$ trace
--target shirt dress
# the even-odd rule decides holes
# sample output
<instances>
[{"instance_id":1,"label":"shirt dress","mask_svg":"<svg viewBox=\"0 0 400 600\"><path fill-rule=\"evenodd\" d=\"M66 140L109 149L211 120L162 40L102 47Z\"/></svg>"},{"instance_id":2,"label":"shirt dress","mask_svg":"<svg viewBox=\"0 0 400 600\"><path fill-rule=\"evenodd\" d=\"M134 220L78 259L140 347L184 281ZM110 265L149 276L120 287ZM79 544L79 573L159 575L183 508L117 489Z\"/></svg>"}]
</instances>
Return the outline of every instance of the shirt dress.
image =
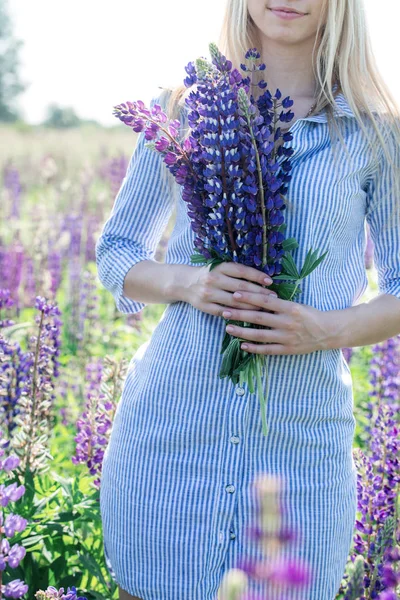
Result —
<instances>
[{"instance_id":1,"label":"shirt dress","mask_svg":"<svg viewBox=\"0 0 400 600\"><path fill-rule=\"evenodd\" d=\"M243 559L266 560L261 547L246 535L246 527L256 522L256 497L251 484L259 473L277 474L285 480L280 502L285 508L285 524L299 533L297 541L285 547L285 557L306 560L313 574L312 588L289 592L285 597L291 600L334 600L342 578L353 537L356 514L356 470L352 454L354 427L352 375L341 349L321 350L301 355L268 355L268 436L263 436L258 395L218 375L222 358L220 351L226 324L224 319L204 312L181 300L167 305L149 340L142 344L131 359L103 462L100 498L105 557L110 574L125 591L144 600L215 600L224 573ZM329 312L355 305L368 285L364 260L367 219L373 241L380 292L400 297L400 223L384 228L396 200L392 191L392 168L381 158L381 174L345 97L338 94L335 109L351 158L339 151L338 167L334 169L326 112L296 120L292 126L292 177L287 195L289 209L285 209L286 237L295 237L300 245L291 254L300 268L310 247L329 254L301 284L302 293L296 301ZM125 274L137 261L152 259L174 208L173 197L160 172L166 168L160 155L144 146L145 140L141 132L111 213L95 245L99 280L111 292L121 313L137 313L146 305L122 295ZM191 228L186 204L179 194L174 228L168 243L165 263L191 265L195 235ZM282 600L266 582L249 579L249 589L271 600Z\"/></svg>"}]
</instances>

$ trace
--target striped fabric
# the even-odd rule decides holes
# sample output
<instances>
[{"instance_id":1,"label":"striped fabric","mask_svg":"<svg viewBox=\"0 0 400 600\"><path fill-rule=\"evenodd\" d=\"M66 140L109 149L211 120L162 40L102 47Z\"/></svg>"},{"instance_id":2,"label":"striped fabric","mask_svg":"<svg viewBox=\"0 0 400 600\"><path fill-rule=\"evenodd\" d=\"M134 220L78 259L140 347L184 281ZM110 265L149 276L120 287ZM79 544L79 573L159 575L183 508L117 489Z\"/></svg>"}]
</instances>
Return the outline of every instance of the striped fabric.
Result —
<instances>
[{"instance_id":1,"label":"striped fabric","mask_svg":"<svg viewBox=\"0 0 400 600\"><path fill-rule=\"evenodd\" d=\"M131 360L103 463L101 501L105 553L110 573L124 590L144 600L214 600L223 574L241 559L263 560L262 549L246 537L246 527L254 522L257 504L251 481L262 471L282 476L285 484L281 497L286 525L295 529L300 538L285 551L285 557L300 557L309 563L315 578L311 590L287 593L288 600L334 600L341 581L352 540L356 514L356 471L352 456L354 427L352 374L340 348L299 355L268 355L269 398L267 407L268 437L263 436L257 395L218 376L221 359L220 350L225 331L225 319L201 312L185 301L168 304L150 339L141 345ZM379 279L379 292L400 297L400 223L383 228L395 199L391 191L391 171L382 158L383 172L377 177L377 168L348 103L341 94L336 98L338 119L351 157L340 151L336 170L331 153L326 113L301 119L292 124L293 168L286 211L287 237L295 236L300 246L292 253L297 266L302 266L309 248L330 251L319 267L304 280L298 301L324 311L342 309L354 305L368 286L363 257L366 243L365 217L370 225ZM98 275L103 285L112 293L119 311L134 314L146 305L123 296L123 278L131 266L142 260L152 258L175 205L160 172L165 168L159 155L144 147L144 137L141 133L113 209L96 244ZM179 197L176 208L176 219L166 255L166 263L190 264L194 238L184 201ZM250 581L250 589L271 600L281 600L283 596L263 582Z\"/></svg>"}]
</instances>

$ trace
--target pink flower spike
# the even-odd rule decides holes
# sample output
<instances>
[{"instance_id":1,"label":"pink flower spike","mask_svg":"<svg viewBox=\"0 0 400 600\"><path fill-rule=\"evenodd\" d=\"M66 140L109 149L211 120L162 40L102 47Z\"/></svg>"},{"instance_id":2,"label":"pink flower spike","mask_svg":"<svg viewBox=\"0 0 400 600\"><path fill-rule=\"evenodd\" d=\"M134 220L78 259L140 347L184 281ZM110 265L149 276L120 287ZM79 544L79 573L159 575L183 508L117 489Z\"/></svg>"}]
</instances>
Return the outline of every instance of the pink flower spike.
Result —
<instances>
[{"instance_id":1,"label":"pink flower spike","mask_svg":"<svg viewBox=\"0 0 400 600\"><path fill-rule=\"evenodd\" d=\"M178 134L178 130L172 125L171 124L168 126L168 130L170 134L174 137Z\"/></svg>"},{"instance_id":2,"label":"pink flower spike","mask_svg":"<svg viewBox=\"0 0 400 600\"><path fill-rule=\"evenodd\" d=\"M176 163L177 157L174 153L170 152L169 152L165 155L164 160L164 162L168 165L172 165Z\"/></svg>"},{"instance_id":3,"label":"pink flower spike","mask_svg":"<svg viewBox=\"0 0 400 600\"><path fill-rule=\"evenodd\" d=\"M156 141L155 144L155 148L159 151L161 152L166 150L168 148L169 144L169 140L165 137L162 137Z\"/></svg>"}]
</instances>

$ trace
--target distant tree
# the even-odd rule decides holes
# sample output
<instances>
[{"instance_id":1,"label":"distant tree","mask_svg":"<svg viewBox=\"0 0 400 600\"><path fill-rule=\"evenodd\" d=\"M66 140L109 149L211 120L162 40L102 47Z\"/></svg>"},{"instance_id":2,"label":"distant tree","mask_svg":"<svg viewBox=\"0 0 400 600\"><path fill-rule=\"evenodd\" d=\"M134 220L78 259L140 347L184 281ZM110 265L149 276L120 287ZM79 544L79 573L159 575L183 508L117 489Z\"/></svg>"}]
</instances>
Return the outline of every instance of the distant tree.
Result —
<instances>
[{"instance_id":1,"label":"distant tree","mask_svg":"<svg viewBox=\"0 0 400 600\"><path fill-rule=\"evenodd\" d=\"M47 115L45 119L42 124L47 127L60 128L64 129L74 127L81 125L81 120L72 107L61 107L54 103L49 105L47 111Z\"/></svg>"},{"instance_id":2,"label":"distant tree","mask_svg":"<svg viewBox=\"0 0 400 600\"><path fill-rule=\"evenodd\" d=\"M14 122L20 118L19 112L15 104L16 98L25 90L27 86L21 82L18 72L20 65L18 55L23 42L14 38L12 32L12 26L8 11L8 7L7 0L0 0L0 121L7 122Z\"/></svg>"}]
</instances>

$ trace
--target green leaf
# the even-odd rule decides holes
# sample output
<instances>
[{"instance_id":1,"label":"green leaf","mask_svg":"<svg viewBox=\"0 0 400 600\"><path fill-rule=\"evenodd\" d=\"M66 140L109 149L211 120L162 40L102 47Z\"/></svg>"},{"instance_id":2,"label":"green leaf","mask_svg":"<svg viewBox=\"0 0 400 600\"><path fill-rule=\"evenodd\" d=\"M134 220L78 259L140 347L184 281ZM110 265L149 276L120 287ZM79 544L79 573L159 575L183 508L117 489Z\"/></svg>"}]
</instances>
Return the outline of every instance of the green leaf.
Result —
<instances>
[{"instance_id":1,"label":"green leaf","mask_svg":"<svg viewBox=\"0 0 400 600\"><path fill-rule=\"evenodd\" d=\"M251 354L247 354L240 362L236 367L233 372L233 374L238 375L239 375L241 371L246 372L248 369L248 365L251 361ZM240 349L243 354L245 351Z\"/></svg>"},{"instance_id":2,"label":"green leaf","mask_svg":"<svg viewBox=\"0 0 400 600\"><path fill-rule=\"evenodd\" d=\"M295 238L291 237L293 238L288 238L283 241L282 244L282 248L286 251L291 251L294 249L298 248L299 245Z\"/></svg>"},{"instance_id":3,"label":"green leaf","mask_svg":"<svg viewBox=\"0 0 400 600\"><path fill-rule=\"evenodd\" d=\"M219 377L222 378L229 376L231 369L232 357L234 350L234 344L230 343L223 356L223 357L220 368Z\"/></svg>"},{"instance_id":4,"label":"green leaf","mask_svg":"<svg viewBox=\"0 0 400 600\"><path fill-rule=\"evenodd\" d=\"M249 364L248 375L247 385L248 385L250 393L254 393L255 389L254 386L255 366L256 355L252 354L251 355L252 359Z\"/></svg>"},{"instance_id":5,"label":"green leaf","mask_svg":"<svg viewBox=\"0 0 400 600\"><path fill-rule=\"evenodd\" d=\"M102 585L107 586L107 584L101 571L101 569L94 557L87 552L84 554L80 555L80 561L85 570L89 572L95 576L99 581Z\"/></svg>"},{"instance_id":6,"label":"green leaf","mask_svg":"<svg viewBox=\"0 0 400 600\"><path fill-rule=\"evenodd\" d=\"M275 281L277 281L277 285L279 286L282 285L278 282L282 279L282 280L297 281L299 280L299 277L298 277L291 275L288 274L283 271L279 274L279 276L274 276L277 277L272 279ZM269 287L268 285L268 289L272 289L272 283Z\"/></svg>"},{"instance_id":7,"label":"green leaf","mask_svg":"<svg viewBox=\"0 0 400 600\"><path fill-rule=\"evenodd\" d=\"M279 296L280 298L285 300L289 300L293 294L295 287L296 289L296 284L288 282L289 283L283 283L279 284Z\"/></svg>"},{"instance_id":8,"label":"green leaf","mask_svg":"<svg viewBox=\"0 0 400 600\"><path fill-rule=\"evenodd\" d=\"M312 252L312 248L310 248L306 256L305 261L301 270L301 278L305 277L307 273L307 271L311 263Z\"/></svg>"},{"instance_id":9,"label":"green leaf","mask_svg":"<svg viewBox=\"0 0 400 600\"><path fill-rule=\"evenodd\" d=\"M192 263L206 263L208 259L207 259L202 255L200 253L196 253L192 255L191 256L190 258Z\"/></svg>"},{"instance_id":10,"label":"green leaf","mask_svg":"<svg viewBox=\"0 0 400 600\"><path fill-rule=\"evenodd\" d=\"M287 273L297 278L301 277L300 276L297 269L296 265L294 262L293 258L289 253L282 258L282 265Z\"/></svg>"},{"instance_id":11,"label":"green leaf","mask_svg":"<svg viewBox=\"0 0 400 600\"><path fill-rule=\"evenodd\" d=\"M35 546L38 544L42 545L44 537L48 537L47 536L42 534L38 534L36 535L32 535L23 539L23 546L27 548L30 548Z\"/></svg>"},{"instance_id":12,"label":"green leaf","mask_svg":"<svg viewBox=\"0 0 400 600\"><path fill-rule=\"evenodd\" d=\"M306 258L300 274L300 278L303 278L310 274L320 263L323 259L328 253L327 250L322 256L317 259L318 250L312 251L311 247L306 256Z\"/></svg>"},{"instance_id":13,"label":"green leaf","mask_svg":"<svg viewBox=\"0 0 400 600\"><path fill-rule=\"evenodd\" d=\"M61 511L57 517L58 522L70 522L79 518L80 517L79 513L74 513L71 509L71 511Z\"/></svg>"}]
</instances>

